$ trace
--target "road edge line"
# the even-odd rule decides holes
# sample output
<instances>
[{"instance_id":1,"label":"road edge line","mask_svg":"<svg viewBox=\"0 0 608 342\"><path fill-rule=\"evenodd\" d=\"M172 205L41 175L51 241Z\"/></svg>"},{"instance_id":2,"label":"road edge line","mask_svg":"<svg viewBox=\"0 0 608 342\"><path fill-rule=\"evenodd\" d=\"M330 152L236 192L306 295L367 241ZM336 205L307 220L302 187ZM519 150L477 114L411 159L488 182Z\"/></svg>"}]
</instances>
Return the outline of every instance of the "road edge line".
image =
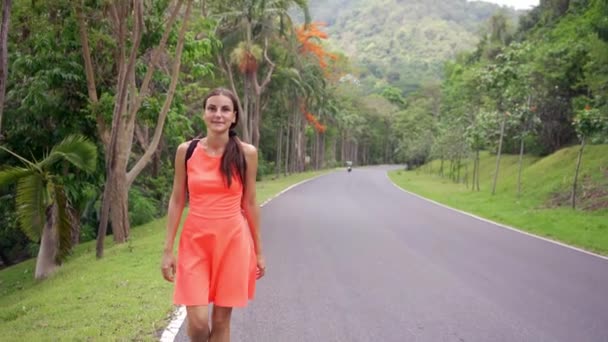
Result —
<instances>
[{"instance_id":1,"label":"road edge line","mask_svg":"<svg viewBox=\"0 0 608 342\"><path fill-rule=\"evenodd\" d=\"M186 317L186 310L185 306L179 306L172 314L173 318L169 324L164 330L160 338L160 342L174 342L175 338L177 335ZM336 171L330 171L301 181L286 188L264 201L260 206L261 208L288 191L296 187L313 180L329 174Z\"/></svg>"},{"instance_id":2,"label":"road edge line","mask_svg":"<svg viewBox=\"0 0 608 342\"><path fill-rule=\"evenodd\" d=\"M604 256L593 252L558 241L545 237L544 237L513 227L487 219L465 211L458 209L449 206L427 198L399 187L389 176L387 171L385 174L390 183L398 189L406 193L437 205L484 222L492 224L501 228L509 230L532 237L564 247L570 249L592 256L608 261L608 256Z\"/></svg>"}]
</instances>

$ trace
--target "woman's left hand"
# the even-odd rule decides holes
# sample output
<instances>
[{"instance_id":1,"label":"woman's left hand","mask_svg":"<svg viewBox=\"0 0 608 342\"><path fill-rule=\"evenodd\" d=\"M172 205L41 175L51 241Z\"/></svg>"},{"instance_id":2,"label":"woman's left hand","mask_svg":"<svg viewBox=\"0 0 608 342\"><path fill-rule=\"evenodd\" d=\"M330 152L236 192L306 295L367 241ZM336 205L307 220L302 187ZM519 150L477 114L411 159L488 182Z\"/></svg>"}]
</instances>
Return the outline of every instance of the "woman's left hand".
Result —
<instances>
[{"instance_id":1,"label":"woman's left hand","mask_svg":"<svg viewBox=\"0 0 608 342\"><path fill-rule=\"evenodd\" d=\"M264 259L263 255L257 255L257 262L256 275L256 279L260 279L261 278L265 275L266 269L265 259Z\"/></svg>"}]
</instances>

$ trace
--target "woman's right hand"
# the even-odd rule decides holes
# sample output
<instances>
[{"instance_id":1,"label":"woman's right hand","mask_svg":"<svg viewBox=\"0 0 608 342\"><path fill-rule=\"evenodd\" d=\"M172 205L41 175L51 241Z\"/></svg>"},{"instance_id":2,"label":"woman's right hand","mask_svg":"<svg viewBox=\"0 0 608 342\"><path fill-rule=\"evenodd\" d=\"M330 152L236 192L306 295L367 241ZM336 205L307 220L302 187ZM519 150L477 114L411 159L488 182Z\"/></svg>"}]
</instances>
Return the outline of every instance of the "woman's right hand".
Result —
<instances>
[{"instance_id":1,"label":"woman's right hand","mask_svg":"<svg viewBox=\"0 0 608 342\"><path fill-rule=\"evenodd\" d=\"M172 252L164 252L163 255L161 265L161 271L164 278L166 280L170 282L173 282L174 280L176 265L175 257Z\"/></svg>"}]
</instances>

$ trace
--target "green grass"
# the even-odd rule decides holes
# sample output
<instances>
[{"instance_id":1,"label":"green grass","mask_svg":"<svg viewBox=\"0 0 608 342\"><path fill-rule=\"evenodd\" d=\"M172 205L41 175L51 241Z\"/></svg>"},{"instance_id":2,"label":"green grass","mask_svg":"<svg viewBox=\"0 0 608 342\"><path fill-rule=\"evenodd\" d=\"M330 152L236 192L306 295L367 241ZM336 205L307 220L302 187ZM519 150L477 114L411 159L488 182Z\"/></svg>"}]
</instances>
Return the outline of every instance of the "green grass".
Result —
<instances>
[{"instance_id":1,"label":"green grass","mask_svg":"<svg viewBox=\"0 0 608 342\"><path fill-rule=\"evenodd\" d=\"M120 340L156 340L159 333L167 325L173 309L172 300L172 285L162 279L159 268L165 233L165 218L132 229L131 241L122 245L114 245L110 236L107 241L103 260L95 260L95 240L77 246L74 253L55 275L45 281L37 282L33 280L35 260L30 260L0 271L0 341ZM325 172L310 172L277 179L258 182L258 202L262 203L285 188L300 181L316 176Z\"/></svg>"},{"instance_id":2,"label":"green grass","mask_svg":"<svg viewBox=\"0 0 608 342\"><path fill-rule=\"evenodd\" d=\"M435 161L415 171L393 171L388 175L396 184L407 190L452 207L465 211L539 235L560 241L598 253L608 255L608 145L586 146L579 177L579 193L583 196L578 202L580 207L572 211L568 201L579 147L566 148L544 158L526 156L522 176L522 196L517 198L517 184L518 156L508 155L502 157L496 194L491 196L491 189L496 157L485 152L481 157L480 180L481 192L474 192L462 184L457 184L448 179L437 176L440 163ZM582 210L593 206L597 210ZM467 168L472 174L472 163ZM444 169L448 169L449 164L445 162ZM464 167L461 174L464 179Z\"/></svg>"}]
</instances>

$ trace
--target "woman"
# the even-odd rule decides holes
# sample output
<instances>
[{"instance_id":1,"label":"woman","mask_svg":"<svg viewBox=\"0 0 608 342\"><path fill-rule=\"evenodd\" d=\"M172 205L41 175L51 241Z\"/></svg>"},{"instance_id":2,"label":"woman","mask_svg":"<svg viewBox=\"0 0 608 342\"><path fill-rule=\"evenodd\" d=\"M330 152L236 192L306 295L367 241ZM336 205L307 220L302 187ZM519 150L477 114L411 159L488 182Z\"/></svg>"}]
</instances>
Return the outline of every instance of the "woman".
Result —
<instances>
[{"instance_id":1,"label":"woman","mask_svg":"<svg viewBox=\"0 0 608 342\"><path fill-rule=\"evenodd\" d=\"M256 202L257 151L255 147L240 141L234 132L239 116L236 96L230 91L220 88L209 93L204 101L204 119L207 129L207 137L195 142L191 155L187 160L186 155L191 142L182 143L176 151L174 185L168 208L167 234L161 268L164 278L172 283L175 278L174 303L187 307L188 333L192 341L229 341L231 312L233 307L243 307L253 298L256 280L265 275L265 262L263 256L259 228L259 208ZM174 241L188 192L190 207L180 237L177 264L173 252ZM208 305L213 302L213 309L210 330Z\"/></svg>"}]
</instances>

